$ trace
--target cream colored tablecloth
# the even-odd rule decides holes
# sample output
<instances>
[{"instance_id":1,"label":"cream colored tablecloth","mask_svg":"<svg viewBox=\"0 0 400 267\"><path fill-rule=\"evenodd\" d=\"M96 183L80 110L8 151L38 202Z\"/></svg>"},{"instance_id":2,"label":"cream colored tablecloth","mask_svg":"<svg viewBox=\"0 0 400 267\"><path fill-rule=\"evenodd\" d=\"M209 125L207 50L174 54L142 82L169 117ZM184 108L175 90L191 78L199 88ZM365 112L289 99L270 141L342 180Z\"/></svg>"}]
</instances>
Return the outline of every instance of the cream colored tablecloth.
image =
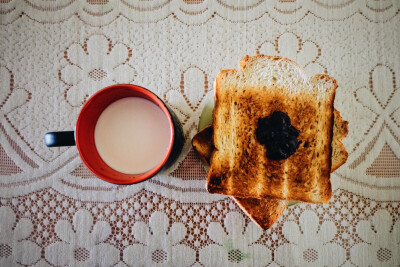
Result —
<instances>
[{"instance_id":1,"label":"cream colored tablecloth","mask_svg":"<svg viewBox=\"0 0 400 267\"><path fill-rule=\"evenodd\" d=\"M400 262L400 39L400 0L282 0L278 1L176 0L90 0L84 1L2 0L0 6L0 78L0 266L295 266L398 266ZM231 198L207 193L205 189L205 170L190 145L191 137L196 133L200 115L205 103L213 97L213 83L219 69L234 68L245 54L265 54L286 56L298 62L308 74L327 73L337 79L339 86L334 104L351 127L344 144L349 152L349 161L332 175L333 197L328 205L299 204L288 208L278 222L269 231L262 231L244 214ZM168 171L140 184L127 186L112 185L97 178L82 164L75 147L50 149L44 146L43 136L48 131L73 129L80 108L88 97L103 87L117 83L132 83L148 88L162 98L177 114L183 125L186 143L178 162Z\"/></svg>"}]
</instances>

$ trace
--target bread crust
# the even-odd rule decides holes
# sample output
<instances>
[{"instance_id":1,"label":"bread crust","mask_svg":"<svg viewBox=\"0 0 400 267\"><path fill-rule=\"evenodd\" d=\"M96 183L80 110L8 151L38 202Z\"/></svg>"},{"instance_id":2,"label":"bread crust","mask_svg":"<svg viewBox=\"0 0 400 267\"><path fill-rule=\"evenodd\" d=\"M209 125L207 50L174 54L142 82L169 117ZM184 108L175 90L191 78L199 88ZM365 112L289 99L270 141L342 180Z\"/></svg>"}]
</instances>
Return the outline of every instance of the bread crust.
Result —
<instances>
[{"instance_id":1,"label":"bread crust","mask_svg":"<svg viewBox=\"0 0 400 267\"><path fill-rule=\"evenodd\" d=\"M333 106L337 82L328 75L314 75L308 81L303 70L294 61L284 58L259 55L254 57L246 57L240 61L241 70L224 70L219 73L216 79L215 98L215 107L213 113L213 141L215 148L211 156L211 166L207 179L207 188L209 192L229 195L245 198L263 198L267 197L285 200L292 200L315 203L328 203L332 193L330 180L331 160L331 144L333 132ZM266 155L266 148L258 142L255 136L258 119L269 115L276 110L283 111L289 115L292 125L300 131L298 139L301 143L296 152L286 160L270 160ZM278 64L290 67L290 75L278 77L276 83L269 81L269 77L260 75L259 82L248 82L255 72L262 72L264 68L275 68ZM291 91L279 84L281 80L285 81L292 78L302 90L296 88ZM259 69L255 68L259 65L263 66Z\"/></svg>"},{"instance_id":2,"label":"bread crust","mask_svg":"<svg viewBox=\"0 0 400 267\"><path fill-rule=\"evenodd\" d=\"M214 149L213 142L212 144L213 129L211 124L210 124L200 131L193 137L192 142L191 142L193 147L199 156L202 161L205 165L210 166L210 161L211 155Z\"/></svg>"},{"instance_id":3,"label":"bread crust","mask_svg":"<svg viewBox=\"0 0 400 267\"><path fill-rule=\"evenodd\" d=\"M279 219L287 207L289 201L285 200L269 199L245 198L239 198L235 197L233 198L236 202L241 208L252 220L254 222L260 227L264 230L270 229L275 222Z\"/></svg>"},{"instance_id":4,"label":"bread crust","mask_svg":"<svg viewBox=\"0 0 400 267\"><path fill-rule=\"evenodd\" d=\"M339 111L335 109L334 112L334 127L333 131L332 150L332 159L331 172L335 171L347 161L348 157L348 152L347 152L345 147L342 142L342 141L347 135L349 131L348 122L343 119Z\"/></svg>"}]
</instances>

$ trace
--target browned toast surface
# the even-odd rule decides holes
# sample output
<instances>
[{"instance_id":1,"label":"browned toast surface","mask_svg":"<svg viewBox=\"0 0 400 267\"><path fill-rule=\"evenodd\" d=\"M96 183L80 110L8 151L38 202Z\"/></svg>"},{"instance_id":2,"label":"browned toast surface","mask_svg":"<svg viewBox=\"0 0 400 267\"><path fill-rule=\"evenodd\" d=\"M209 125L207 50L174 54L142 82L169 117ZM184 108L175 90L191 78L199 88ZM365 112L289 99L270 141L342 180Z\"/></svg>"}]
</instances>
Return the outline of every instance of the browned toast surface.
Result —
<instances>
[{"instance_id":1,"label":"browned toast surface","mask_svg":"<svg viewBox=\"0 0 400 267\"><path fill-rule=\"evenodd\" d=\"M232 70L221 71L216 79L215 107L213 113L213 142L215 149L212 154L211 165L207 180L207 188L209 192L223 194L245 198L271 198L309 202L315 203L328 202L331 196L330 172L331 168L331 145L333 130L333 102L337 85L335 80L327 75L315 75L309 81L305 76L303 70L290 60L278 57L258 56L252 58L246 57L241 62L242 71ZM283 111L290 117L292 125L301 132L298 138L300 144L295 153L285 160L270 160L266 155L266 148L258 142L255 133L258 126L258 119L271 115L272 111ZM275 73L283 68L287 68L281 73ZM288 85L298 86L289 90Z\"/></svg>"},{"instance_id":2,"label":"browned toast surface","mask_svg":"<svg viewBox=\"0 0 400 267\"><path fill-rule=\"evenodd\" d=\"M202 162L208 166L210 166L210 161L211 155L214 149L212 142L213 129L211 124L210 124L200 131L193 137L192 141L192 145L202 161Z\"/></svg>"},{"instance_id":3,"label":"browned toast surface","mask_svg":"<svg viewBox=\"0 0 400 267\"><path fill-rule=\"evenodd\" d=\"M333 131L332 150L332 161L331 172L333 172L346 162L348 157L348 153L342 142L342 141L347 135L349 131L348 126L348 121L343 120L339 112L335 108L334 113L334 127Z\"/></svg>"},{"instance_id":4,"label":"browned toast surface","mask_svg":"<svg viewBox=\"0 0 400 267\"><path fill-rule=\"evenodd\" d=\"M265 230L270 228L279 218L282 215L288 204L288 201L275 199L264 198L260 199L254 198L241 198L233 197L234 199L244 212L258 225ZM332 141L332 160L331 173L345 163L347 158L347 152L341 141L348 134L348 122L343 120L339 113L335 108L334 113L334 127ZM212 125L208 125L194 136L192 140L192 145L204 163L208 166L210 165L210 159L212 151L214 148L212 142L212 136L213 132Z\"/></svg>"},{"instance_id":5,"label":"browned toast surface","mask_svg":"<svg viewBox=\"0 0 400 267\"><path fill-rule=\"evenodd\" d=\"M266 230L272 227L272 226L281 216L287 207L289 201L285 200L270 199L264 198L266 199L248 198L240 198L234 197L234 199L244 212L258 225L263 229Z\"/></svg>"},{"instance_id":6,"label":"browned toast surface","mask_svg":"<svg viewBox=\"0 0 400 267\"><path fill-rule=\"evenodd\" d=\"M334 125L332 141L331 146L332 146L331 173L337 169L347 161L348 153L345 148L341 141L347 136L348 132L348 121L345 121L341 116L338 110L334 109ZM203 163L210 167L210 161L211 155L214 149L212 142L212 136L213 132L212 123L200 131L194 136L192 140L192 144L199 156Z\"/></svg>"},{"instance_id":7,"label":"browned toast surface","mask_svg":"<svg viewBox=\"0 0 400 267\"><path fill-rule=\"evenodd\" d=\"M241 198L232 197L245 213L258 225L265 230L270 228L279 218L283 213L287 206L288 201L284 200L271 199ZM205 165L209 166L210 162L211 154L214 148L212 142L212 137L213 129L211 124L203 129L194 136L192 140L192 144L195 150Z\"/></svg>"}]
</instances>

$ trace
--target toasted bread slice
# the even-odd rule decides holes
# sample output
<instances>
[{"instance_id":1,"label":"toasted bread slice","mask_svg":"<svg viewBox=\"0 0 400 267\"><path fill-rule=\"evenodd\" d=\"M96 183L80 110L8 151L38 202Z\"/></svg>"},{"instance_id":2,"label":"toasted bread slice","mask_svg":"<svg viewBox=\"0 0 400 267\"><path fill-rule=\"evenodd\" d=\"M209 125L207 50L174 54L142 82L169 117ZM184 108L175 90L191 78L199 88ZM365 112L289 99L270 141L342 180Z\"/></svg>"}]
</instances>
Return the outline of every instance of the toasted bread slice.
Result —
<instances>
[{"instance_id":1,"label":"toasted bread slice","mask_svg":"<svg viewBox=\"0 0 400 267\"><path fill-rule=\"evenodd\" d=\"M253 198L239 198L233 197L234 199L244 212L258 225L265 230L270 228L279 218L282 215L288 204L287 200L268 199L266 198L261 199ZM332 141L332 161L331 172L335 171L339 167L346 162L348 154L344 146L341 141L348 133L348 122L343 120L339 112L335 108L334 113L334 127ZM212 143L212 136L213 132L212 125L210 124L195 135L192 140L192 144L202 161L208 166L210 165L210 159L214 147Z\"/></svg>"},{"instance_id":2,"label":"toasted bread slice","mask_svg":"<svg viewBox=\"0 0 400 267\"><path fill-rule=\"evenodd\" d=\"M308 80L303 70L294 62L285 58L260 55L253 57L245 57L240 63L241 70L224 70L219 73L216 79L215 106L213 113L213 142L215 149L212 155L211 164L207 179L207 188L209 192L223 194L245 198L272 198L317 203L328 203L332 194L330 179L331 161L331 143L333 132L333 106L337 82L328 75L315 75ZM272 160L267 157L265 146L258 142L255 133L258 126L258 119L268 116L277 110L284 112L290 117L292 125L301 132L298 139L301 144L293 155L284 160Z\"/></svg>"}]
</instances>

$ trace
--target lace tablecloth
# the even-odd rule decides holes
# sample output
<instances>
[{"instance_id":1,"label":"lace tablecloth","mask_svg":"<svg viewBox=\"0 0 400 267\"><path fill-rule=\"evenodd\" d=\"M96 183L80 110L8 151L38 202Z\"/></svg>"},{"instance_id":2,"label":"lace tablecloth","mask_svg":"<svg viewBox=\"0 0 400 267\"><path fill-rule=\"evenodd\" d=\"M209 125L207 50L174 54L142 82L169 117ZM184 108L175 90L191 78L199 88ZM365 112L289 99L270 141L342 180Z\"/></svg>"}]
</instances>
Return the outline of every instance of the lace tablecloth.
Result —
<instances>
[{"instance_id":1,"label":"lace tablecloth","mask_svg":"<svg viewBox=\"0 0 400 267\"><path fill-rule=\"evenodd\" d=\"M53 1L41 0L2 0L0 6L0 70L1 74L0 101L0 266L237 266L398 266L400 262L400 43L400 1L380 0L292 0L266 1L148 0L144 1L122 0ZM213 97L213 82L220 69L234 68L245 54L265 54L286 56L296 61L305 68L307 74L328 73L337 79L339 86L334 105L349 122L350 132L344 143L349 153L349 161L332 175L333 197L328 205L298 204L288 208L271 230L263 231L250 221L230 197L208 194L205 189L206 172L189 143L197 130L201 112L206 102ZM107 183L95 177L82 163L75 148L46 148L42 137L49 130L73 130L80 107L90 95L104 87L116 83L137 84L152 90L176 112L183 125L186 143L178 161L169 171L137 185L119 186Z\"/></svg>"}]
</instances>

